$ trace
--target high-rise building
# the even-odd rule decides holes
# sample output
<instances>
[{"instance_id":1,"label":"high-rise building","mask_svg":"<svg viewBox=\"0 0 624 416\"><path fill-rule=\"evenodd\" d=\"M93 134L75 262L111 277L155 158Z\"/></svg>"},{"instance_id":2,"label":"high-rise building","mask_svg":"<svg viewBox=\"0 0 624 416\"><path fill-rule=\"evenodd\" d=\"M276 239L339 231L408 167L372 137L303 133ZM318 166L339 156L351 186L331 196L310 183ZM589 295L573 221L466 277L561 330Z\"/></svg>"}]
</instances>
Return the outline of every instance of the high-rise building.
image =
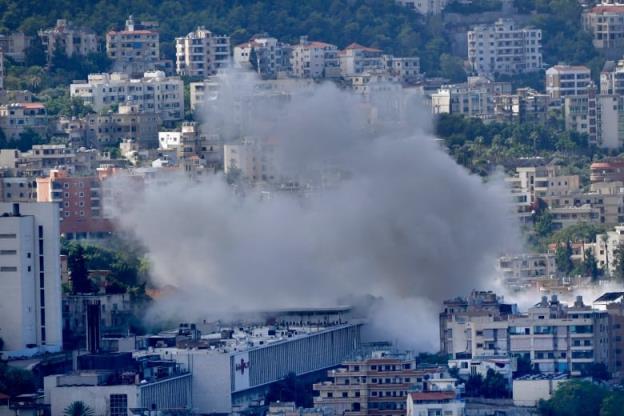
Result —
<instances>
[{"instance_id":1,"label":"high-rise building","mask_svg":"<svg viewBox=\"0 0 624 416\"><path fill-rule=\"evenodd\" d=\"M542 58L542 33L540 29L524 28L518 27L512 19L499 19L493 24L476 25L468 34L468 57L472 70L480 75L508 74L509 75L540 71L543 65Z\"/></svg>"},{"instance_id":2,"label":"high-rise building","mask_svg":"<svg viewBox=\"0 0 624 416\"><path fill-rule=\"evenodd\" d=\"M185 36L176 38L176 73L180 75L198 77L204 77L215 74L219 70L228 66L230 62L230 38L226 35L217 35L206 29L202 25Z\"/></svg>"},{"instance_id":3,"label":"high-rise building","mask_svg":"<svg viewBox=\"0 0 624 416\"><path fill-rule=\"evenodd\" d=\"M8 355L19 356L48 351L52 352L59 351L62 345L61 287L60 268L59 217L58 205L51 203L0 203L0 272L0 337L4 342L4 349Z\"/></svg>"}]
</instances>

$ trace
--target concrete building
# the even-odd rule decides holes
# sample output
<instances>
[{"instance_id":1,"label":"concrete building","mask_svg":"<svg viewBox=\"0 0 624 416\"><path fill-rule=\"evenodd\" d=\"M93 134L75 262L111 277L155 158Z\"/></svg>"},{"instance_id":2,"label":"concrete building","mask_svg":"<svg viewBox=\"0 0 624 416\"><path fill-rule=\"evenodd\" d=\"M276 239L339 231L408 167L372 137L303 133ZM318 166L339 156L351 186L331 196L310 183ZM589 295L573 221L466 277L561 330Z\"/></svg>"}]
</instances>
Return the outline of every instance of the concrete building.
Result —
<instances>
[{"instance_id":1,"label":"concrete building","mask_svg":"<svg viewBox=\"0 0 624 416\"><path fill-rule=\"evenodd\" d=\"M330 408L337 414L356 416L377 415L384 415L388 414L406 416L406 398L413 389L423 390L425 381L430 378L441 378L444 371L438 368L417 369L415 360L412 354L380 351L374 351L369 358L345 361L338 370L330 370L327 374L331 381L314 384L313 388L318 394L314 399L314 406L321 408Z\"/></svg>"},{"instance_id":2,"label":"concrete building","mask_svg":"<svg viewBox=\"0 0 624 416\"><path fill-rule=\"evenodd\" d=\"M106 49L107 55L113 62L113 71L134 75L142 74L147 71L152 71L156 69L161 69L162 65L160 58L159 32L155 28L157 24L149 22L135 22L132 15L125 22L125 29L118 31L109 31L106 35Z\"/></svg>"},{"instance_id":3,"label":"concrete building","mask_svg":"<svg viewBox=\"0 0 624 416\"><path fill-rule=\"evenodd\" d=\"M616 0L603 0L601 3L585 11L582 16L583 29L587 31L592 35L594 48L602 49L608 55L621 55L624 45L624 5Z\"/></svg>"},{"instance_id":4,"label":"concrete building","mask_svg":"<svg viewBox=\"0 0 624 416\"><path fill-rule=\"evenodd\" d=\"M113 230L111 222L104 216L103 205L102 185L100 180L97 176L81 177L70 176L66 171L58 170L51 170L48 177L37 178L37 201L42 202L50 202L55 203L59 211L60 225L60 234L69 239L100 238L109 235Z\"/></svg>"},{"instance_id":5,"label":"concrete building","mask_svg":"<svg viewBox=\"0 0 624 416\"><path fill-rule=\"evenodd\" d=\"M105 146L115 146L125 140L133 140L141 149L150 148L154 148L157 146L158 130L161 123L160 115L154 112L141 111L140 106L121 104L116 113L110 112L103 114L88 114L85 118L85 136L86 142L90 147L101 148Z\"/></svg>"},{"instance_id":6,"label":"concrete building","mask_svg":"<svg viewBox=\"0 0 624 416\"><path fill-rule=\"evenodd\" d=\"M557 274L557 270L554 255L543 253L531 254L533 253L525 253L523 254L502 256L498 258L497 269L507 284L521 284L529 281L533 279L548 278L552 278Z\"/></svg>"},{"instance_id":7,"label":"concrete building","mask_svg":"<svg viewBox=\"0 0 624 416\"><path fill-rule=\"evenodd\" d=\"M457 369L457 373L459 377L465 380L469 379L472 376L479 375L485 379L490 370L502 375L508 382L510 387L511 384L513 373L517 368L517 360L507 357L495 356L489 357L478 357L448 360L449 369Z\"/></svg>"},{"instance_id":8,"label":"concrete building","mask_svg":"<svg viewBox=\"0 0 624 416\"><path fill-rule=\"evenodd\" d=\"M224 147L223 142L218 135L209 135L202 133L199 124L192 122L184 122L179 131L158 132L159 149L164 150L175 150L178 162L180 163L195 157L199 159L199 162L204 168L212 170L219 170L223 169L224 163Z\"/></svg>"},{"instance_id":9,"label":"concrete building","mask_svg":"<svg viewBox=\"0 0 624 416\"><path fill-rule=\"evenodd\" d=\"M169 122L184 119L184 90L183 81L177 77L166 77L164 72L160 71L144 72L142 78L132 79L126 74L121 73L103 74L89 74L87 82L77 82L70 85L70 96L82 99L85 105L89 105L97 112L101 112L111 108L111 106L127 104L141 112L158 114L163 122Z\"/></svg>"},{"instance_id":10,"label":"concrete building","mask_svg":"<svg viewBox=\"0 0 624 416\"><path fill-rule=\"evenodd\" d=\"M36 202L36 181L31 177L0 177L0 202Z\"/></svg>"},{"instance_id":11,"label":"concrete building","mask_svg":"<svg viewBox=\"0 0 624 416\"><path fill-rule=\"evenodd\" d=\"M413 84L422 79L422 75L420 72L420 59L417 57L395 57L391 55L382 55L382 63L385 70L391 76L396 76L403 84Z\"/></svg>"},{"instance_id":12,"label":"concrete building","mask_svg":"<svg viewBox=\"0 0 624 416\"><path fill-rule=\"evenodd\" d=\"M47 351L56 352L62 349L61 287L60 268L59 216L56 205L48 203L0 203L0 212L7 214L0 216L0 297L0 336L4 341L5 356L25 356Z\"/></svg>"},{"instance_id":13,"label":"concrete building","mask_svg":"<svg viewBox=\"0 0 624 416\"><path fill-rule=\"evenodd\" d=\"M360 347L360 323L340 323L332 320L323 322L325 318L313 323L310 312L303 312L304 320L291 321L287 326L278 318L275 325L246 327L238 329L217 328L215 332L203 335L199 345L206 345L199 348L191 348L187 345L180 348L155 348L163 357L173 359L189 368L192 374L193 407L199 414L216 413L230 413L244 410L253 402L263 400L270 385L280 380L291 372L298 376L320 374L352 357ZM323 316L335 316L339 316L331 313Z\"/></svg>"},{"instance_id":14,"label":"concrete building","mask_svg":"<svg viewBox=\"0 0 624 416\"><path fill-rule=\"evenodd\" d=\"M574 131L588 135L589 142L593 144L598 144L599 140L599 118L598 113L600 105L600 101L597 96L594 88L588 88L586 94L578 95L571 95L563 98L563 110L566 130Z\"/></svg>"},{"instance_id":15,"label":"concrete building","mask_svg":"<svg viewBox=\"0 0 624 416\"><path fill-rule=\"evenodd\" d=\"M408 395L406 405L407 409L406 416L428 416L433 415L456 416L463 416L465 409L465 402L459 399L457 394L453 391L425 391L423 392L413 392Z\"/></svg>"},{"instance_id":16,"label":"concrete building","mask_svg":"<svg viewBox=\"0 0 624 416\"><path fill-rule=\"evenodd\" d=\"M234 48L233 59L235 68L241 68L255 71L264 79L274 79L291 73L291 59L292 49L291 45L281 42L275 38L271 37L266 34L261 34L253 37L247 42L238 45Z\"/></svg>"},{"instance_id":17,"label":"concrete building","mask_svg":"<svg viewBox=\"0 0 624 416\"><path fill-rule=\"evenodd\" d=\"M234 173L239 173L244 178L253 182L259 181L268 182L274 182L281 178L277 164L276 142L272 140L263 140L259 138L247 137L238 142L224 145L224 170L225 174Z\"/></svg>"},{"instance_id":18,"label":"concrete building","mask_svg":"<svg viewBox=\"0 0 624 416\"><path fill-rule=\"evenodd\" d=\"M383 51L375 48L366 47L356 43L353 43L349 45L339 53L341 72L343 76L351 76L360 74L366 71L384 69L384 63L382 60Z\"/></svg>"},{"instance_id":19,"label":"concrete building","mask_svg":"<svg viewBox=\"0 0 624 416\"><path fill-rule=\"evenodd\" d=\"M553 295L550 301L544 296L541 302L529 309L526 315L511 316L508 320L509 324L510 354L515 357L529 358L532 364L537 366L542 373L569 373L573 375L581 375L594 363L610 364L609 352L609 318L606 312L593 309L583 303L582 297L578 296L573 305L565 305L558 301L557 297Z\"/></svg>"},{"instance_id":20,"label":"concrete building","mask_svg":"<svg viewBox=\"0 0 624 416\"><path fill-rule=\"evenodd\" d=\"M600 94L605 95L624 95L624 60L618 60L617 62L613 61L607 61L604 66L600 74Z\"/></svg>"},{"instance_id":21,"label":"concrete building","mask_svg":"<svg viewBox=\"0 0 624 416\"><path fill-rule=\"evenodd\" d=\"M338 50L336 46L331 44L315 41L309 41L306 36L302 36L299 44L293 46L291 59L292 75L298 78L311 78L315 79L330 78L336 78L340 77L340 62L338 56Z\"/></svg>"},{"instance_id":22,"label":"concrete building","mask_svg":"<svg viewBox=\"0 0 624 416\"><path fill-rule=\"evenodd\" d=\"M10 140L18 140L21 134L30 129L42 137L46 137L49 132L49 118L45 106L41 103L13 103L0 106L0 127L4 132L5 136Z\"/></svg>"},{"instance_id":23,"label":"concrete building","mask_svg":"<svg viewBox=\"0 0 624 416\"><path fill-rule=\"evenodd\" d=\"M585 94L587 89L591 82L591 73L590 69L584 66L556 65L546 70L546 91L552 99L558 100L571 95L575 96Z\"/></svg>"},{"instance_id":24,"label":"concrete building","mask_svg":"<svg viewBox=\"0 0 624 416\"><path fill-rule=\"evenodd\" d=\"M0 47L5 56L9 57L15 61L21 63L25 61L25 52L30 46L33 37L25 35L23 32L14 32L7 34L0 34Z\"/></svg>"},{"instance_id":25,"label":"concrete building","mask_svg":"<svg viewBox=\"0 0 624 416\"><path fill-rule=\"evenodd\" d=\"M88 369L60 375L51 375L44 378L44 402L50 406L51 414L61 415L72 402L80 401L91 408L97 415L119 416L133 414L147 414L152 411L165 412L169 411L188 412L192 407L191 382L191 374L180 365L170 361L162 360L157 355L140 359L137 363L122 369ZM92 361L116 361L114 353L108 356L104 355Z\"/></svg>"},{"instance_id":26,"label":"concrete building","mask_svg":"<svg viewBox=\"0 0 624 416\"><path fill-rule=\"evenodd\" d=\"M230 38L226 35L217 35L206 29L202 25L185 36L176 38L176 73L179 75L197 77L204 77L215 74L219 70L225 68L230 65Z\"/></svg>"},{"instance_id":27,"label":"concrete building","mask_svg":"<svg viewBox=\"0 0 624 416\"><path fill-rule=\"evenodd\" d=\"M495 118L495 96L503 94L511 94L511 84L506 82L495 82L483 77L470 77L466 83L443 85L437 92L431 95L431 105L433 114L441 114L445 113L454 114L463 114L469 117L477 117L486 120L490 120Z\"/></svg>"},{"instance_id":28,"label":"concrete building","mask_svg":"<svg viewBox=\"0 0 624 416\"><path fill-rule=\"evenodd\" d=\"M592 184L595 184L605 182L624 182L624 159L608 159L592 163L590 166L590 180Z\"/></svg>"},{"instance_id":29,"label":"concrete building","mask_svg":"<svg viewBox=\"0 0 624 416\"><path fill-rule=\"evenodd\" d=\"M518 27L512 19L500 19L493 24L487 25L478 25L468 32L468 57L472 70L479 75L507 74L512 75L539 71L543 68L541 39L542 34L540 29L522 28Z\"/></svg>"},{"instance_id":30,"label":"concrete building","mask_svg":"<svg viewBox=\"0 0 624 416\"><path fill-rule=\"evenodd\" d=\"M568 376L564 374L554 375L549 375L540 374L536 375L529 375L513 380L512 394L514 405L520 407L536 407L540 400L549 400L560 385L568 381Z\"/></svg>"},{"instance_id":31,"label":"concrete building","mask_svg":"<svg viewBox=\"0 0 624 416\"><path fill-rule=\"evenodd\" d=\"M615 252L624 242L624 226L618 224L614 229L603 234L596 235L596 253L595 253L598 266L610 274L614 272L615 268L616 257Z\"/></svg>"},{"instance_id":32,"label":"concrete building","mask_svg":"<svg viewBox=\"0 0 624 416\"><path fill-rule=\"evenodd\" d=\"M521 122L519 123L531 122L544 123L548 117L548 111L552 100L548 94L544 94L530 88L518 88L515 94L501 94L493 96L494 104L494 116L497 121L506 122Z\"/></svg>"},{"instance_id":33,"label":"concrete building","mask_svg":"<svg viewBox=\"0 0 624 416\"><path fill-rule=\"evenodd\" d=\"M518 314L517 305L504 303L503 298L498 296L493 292L472 291L469 297L465 298L459 297L443 301L443 310L439 315L440 327L440 350L452 358L469 358L473 356L484 356L503 355L506 341L506 326L500 322L506 322L508 315ZM501 343L495 342L491 345L487 345L482 341L478 341L479 337L489 336L490 341L494 340L494 334L500 335ZM483 326L490 326L487 332L483 330ZM499 353L494 354L485 350L493 350ZM476 322L473 326L472 321Z\"/></svg>"},{"instance_id":34,"label":"concrete building","mask_svg":"<svg viewBox=\"0 0 624 416\"><path fill-rule=\"evenodd\" d=\"M420 14L427 15L441 15L444 9L450 1L448 0L395 0L401 5L407 7L415 11Z\"/></svg>"},{"instance_id":35,"label":"concrete building","mask_svg":"<svg viewBox=\"0 0 624 416\"><path fill-rule=\"evenodd\" d=\"M38 34L46 51L48 62L58 50L70 57L75 55L80 56L85 56L89 54L98 52L99 48L98 36L95 33L76 27L64 19L58 19L55 27L39 31Z\"/></svg>"},{"instance_id":36,"label":"concrete building","mask_svg":"<svg viewBox=\"0 0 624 416\"><path fill-rule=\"evenodd\" d=\"M538 166L520 167L516 168L517 175L507 180L509 183L527 193L530 205L536 203L539 198L548 204L552 198L563 196L570 196L580 192L580 177L577 175L561 175L559 167L551 164L543 166ZM517 181L517 186L512 183Z\"/></svg>"}]
</instances>

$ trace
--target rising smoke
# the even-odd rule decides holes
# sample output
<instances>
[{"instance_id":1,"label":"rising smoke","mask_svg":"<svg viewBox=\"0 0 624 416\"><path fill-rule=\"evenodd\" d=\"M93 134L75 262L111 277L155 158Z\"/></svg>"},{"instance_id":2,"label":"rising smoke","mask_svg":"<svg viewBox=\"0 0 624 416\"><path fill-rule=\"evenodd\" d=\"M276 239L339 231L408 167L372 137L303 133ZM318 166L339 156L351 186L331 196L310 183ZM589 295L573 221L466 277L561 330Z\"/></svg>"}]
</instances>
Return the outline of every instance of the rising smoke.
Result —
<instances>
[{"instance_id":1,"label":"rising smoke","mask_svg":"<svg viewBox=\"0 0 624 416\"><path fill-rule=\"evenodd\" d=\"M207 175L197 182L184 177L147 186L142 193L126 195L134 201L116 216L120 227L132 233L148 249L154 286L174 286L179 292L167 301L157 302L155 316L183 319L224 317L233 312L292 307L332 306L342 299L370 295L384 299L371 309L372 324L391 340L401 340L401 346L429 350L437 349L437 314L440 300L468 293L471 289L488 287L494 275L495 257L518 241L504 187L499 180L486 183L455 163L428 132L432 123L425 111L410 103L400 91L382 93L373 112L360 97L329 84L312 87L293 87L288 100L266 101L252 115L240 113L241 98L251 96L256 82L240 75L225 74L218 100L207 107L203 118L208 132L217 130L229 141L248 135L272 137L279 141L281 169L291 175L302 175L328 162L347 173L335 184L301 198L288 193L273 192L270 198L259 198L255 192L233 192L222 174Z\"/></svg>"}]
</instances>

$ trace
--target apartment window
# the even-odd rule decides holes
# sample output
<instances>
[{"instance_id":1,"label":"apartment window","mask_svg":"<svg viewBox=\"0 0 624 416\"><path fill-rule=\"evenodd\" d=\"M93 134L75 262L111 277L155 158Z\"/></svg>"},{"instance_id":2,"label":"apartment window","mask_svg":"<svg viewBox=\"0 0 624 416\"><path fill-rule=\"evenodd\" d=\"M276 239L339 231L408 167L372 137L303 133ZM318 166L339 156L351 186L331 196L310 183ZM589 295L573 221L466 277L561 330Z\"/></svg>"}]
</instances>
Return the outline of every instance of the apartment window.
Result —
<instances>
[{"instance_id":1,"label":"apartment window","mask_svg":"<svg viewBox=\"0 0 624 416\"><path fill-rule=\"evenodd\" d=\"M17 254L17 251L15 250L0 250L0 255L13 255Z\"/></svg>"},{"instance_id":2,"label":"apartment window","mask_svg":"<svg viewBox=\"0 0 624 416\"><path fill-rule=\"evenodd\" d=\"M0 268L0 272L15 272L17 271L17 267L7 266L3 266L1 267Z\"/></svg>"},{"instance_id":3,"label":"apartment window","mask_svg":"<svg viewBox=\"0 0 624 416\"><path fill-rule=\"evenodd\" d=\"M12 239L16 238L16 234L0 234L0 239Z\"/></svg>"},{"instance_id":4,"label":"apartment window","mask_svg":"<svg viewBox=\"0 0 624 416\"><path fill-rule=\"evenodd\" d=\"M110 416L127 416L127 411L128 405L127 394L110 394Z\"/></svg>"}]
</instances>

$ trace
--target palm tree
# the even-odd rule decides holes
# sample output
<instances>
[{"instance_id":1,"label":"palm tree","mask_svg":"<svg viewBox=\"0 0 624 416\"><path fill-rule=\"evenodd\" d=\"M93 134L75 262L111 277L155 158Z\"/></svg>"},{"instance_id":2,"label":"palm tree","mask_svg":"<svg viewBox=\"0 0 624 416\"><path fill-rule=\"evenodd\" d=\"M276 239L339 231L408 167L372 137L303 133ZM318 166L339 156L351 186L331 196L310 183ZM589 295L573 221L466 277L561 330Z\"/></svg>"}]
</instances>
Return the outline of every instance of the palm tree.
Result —
<instances>
[{"instance_id":1,"label":"palm tree","mask_svg":"<svg viewBox=\"0 0 624 416\"><path fill-rule=\"evenodd\" d=\"M94 411L82 401L75 401L70 404L64 411L64 416L94 416Z\"/></svg>"}]
</instances>

